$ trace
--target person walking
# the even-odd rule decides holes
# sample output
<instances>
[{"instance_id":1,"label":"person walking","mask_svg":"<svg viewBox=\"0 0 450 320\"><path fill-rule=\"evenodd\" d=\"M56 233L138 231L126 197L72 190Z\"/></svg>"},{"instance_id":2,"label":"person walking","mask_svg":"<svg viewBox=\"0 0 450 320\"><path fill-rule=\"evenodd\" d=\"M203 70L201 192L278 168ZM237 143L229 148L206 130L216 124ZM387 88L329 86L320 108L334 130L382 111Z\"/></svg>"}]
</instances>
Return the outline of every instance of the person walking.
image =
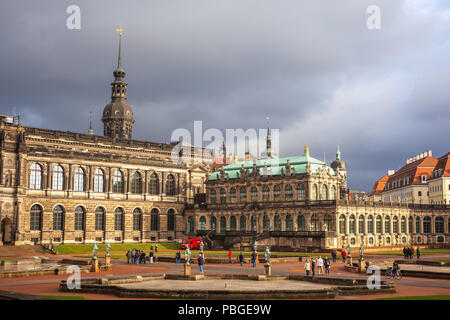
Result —
<instances>
[{"instance_id":1,"label":"person walking","mask_svg":"<svg viewBox=\"0 0 450 320\"><path fill-rule=\"evenodd\" d=\"M343 249L341 253L343 261L344 264L346 261L347 253L345 249Z\"/></svg>"},{"instance_id":2,"label":"person walking","mask_svg":"<svg viewBox=\"0 0 450 320\"><path fill-rule=\"evenodd\" d=\"M413 259L414 257L414 248L412 247L410 247L411 253L410 259Z\"/></svg>"},{"instance_id":3,"label":"person walking","mask_svg":"<svg viewBox=\"0 0 450 320\"><path fill-rule=\"evenodd\" d=\"M153 264L153 260L154 256L153 250L152 252L151 250L149 256L150 264Z\"/></svg>"},{"instance_id":4,"label":"person walking","mask_svg":"<svg viewBox=\"0 0 450 320\"><path fill-rule=\"evenodd\" d=\"M155 254L159 253L158 252L158 244L156 244L155 247Z\"/></svg>"},{"instance_id":5,"label":"person walking","mask_svg":"<svg viewBox=\"0 0 450 320\"><path fill-rule=\"evenodd\" d=\"M334 248L331 253L332 255L333 263L336 263L337 252Z\"/></svg>"},{"instance_id":6,"label":"person walking","mask_svg":"<svg viewBox=\"0 0 450 320\"><path fill-rule=\"evenodd\" d=\"M127 260L127 264L131 263L130 262L131 257L131 253L129 249L126 254Z\"/></svg>"},{"instance_id":7,"label":"person walking","mask_svg":"<svg viewBox=\"0 0 450 320\"><path fill-rule=\"evenodd\" d=\"M328 257L325 257L324 261L325 271L328 276L330 273L330 259L329 261Z\"/></svg>"},{"instance_id":8,"label":"person walking","mask_svg":"<svg viewBox=\"0 0 450 320\"><path fill-rule=\"evenodd\" d=\"M315 271L316 263L315 259L312 259L311 262L311 268L312 276L315 276Z\"/></svg>"},{"instance_id":9,"label":"person walking","mask_svg":"<svg viewBox=\"0 0 450 320\"><path fill-rule=\"evenodd\" d=\"M416 250L417 259L420 259L420 249L418 246Z\"/></svg>"},{"instance_id":10,"label":"person walking","mask_svg":"<svg viewBox=\"0 0 450 320\"><path fill-rule=\"evenodd\" d=\"M255 250L252 254L252 259L253 267L256 268L257 254Z\"/></svg>"},{"instance_id":11,"label":"person walking","mask_svg":"<svg viewBox=\"0 0 450 320\"><path fill-rule=\"evenodd\" d=\"M150 251L153 251L153 244L151 244Z\"/></svg>"},{"instance_id":12,"label":"person walking","mask_svg":"<svg viewBox=\"0 0 450 320\"><path fill-rule=\"evenodd\" d=\"M403 249L404 260L405 259L407 259L407 250L405 246Z\"/></svg>"},{"instance_id":13,"label":"person walking","mask_svg":"<svg viewBox=\"0 0 450 320\"><path fill-rule=\"evenodd\" d=\"M243 266L244 260L244 258L242 252L240 252L239 257L239 261L241 266Z\"/></svg>"},{"instance_id":14,"label":"person walking","mask_svg":"<svg viewBox=\"0 0 450 320\"><path fill-rule=\"evenodd\" d=\"M203 266L204 262L202 254L199 254L198 261L199 269L201 274L203 274Z\"/></svg>"},{"instance_id":15,"label":"person walking","mask_svg":"<svg viewBox=\"0 0 450 320\"><path fill-rule=\"evenodd\" d=\"M309 259L308 259L305 261L304 268L306 272L306 276L309 276L310 275L311 265Z\"/></svg>"},{"instance_id":16,"label":"person walking","mask_svg":"<svg viewBox=\"0 0 450 320\"><path fill-rule=\"evenodd\" d=\"M228 253L229 263L230 264L232 264L232 253L231 248Z\"/></svg>"},{"instance_id":17,"label":"person walking","mask_svg":"<svg viewBox=\"0 0 450 320\"><path fill-rule=\"evenodd\" d=\"M320 255L318 259L317 258L317 263L318 275L322 275L322 276L324 275L323 268L323 264L324 264L323 260Z\"/></svg>"},{"instance_id":18,"label":"person walking","mask_svg":"<svg viewBox=\"0 0 450 320\"><path fill-rule=\"evenodd\" d=\"M179 263L181 259L181 255L179 250L176 254L175 259L175 263L178 264L179 264Z\"/></svg>"},{"instance_id":19,"label":"person walking","mask_svg":"<svg viewBox=\"0 0 450 320\"><path fill-rule=\"evenodd\" d=\"M133 248L131 252L132 263L134 263L135 257L136 249Z\"/></svg>"},{"instance_id":20,"label":"person walking","mask_svg":"<svg viewBox=\"0 0 450 320\"><path fill-rule=\"evenodd\" d=\"M144 250L143 249L141 254L142 258L142 261L140 261L144 264L146 264L146 254Z\"/></svg>"},{"instance_id":21,"label":"person walking","mask_svg":"<svg viewBox=\"0 0 450 320\"><path fill-rule=\"evenodd\" d=\"M136 251L135 254L134 259L134 263L137 264L139 263L139 251Z\"/></svg>"}]
</instances>

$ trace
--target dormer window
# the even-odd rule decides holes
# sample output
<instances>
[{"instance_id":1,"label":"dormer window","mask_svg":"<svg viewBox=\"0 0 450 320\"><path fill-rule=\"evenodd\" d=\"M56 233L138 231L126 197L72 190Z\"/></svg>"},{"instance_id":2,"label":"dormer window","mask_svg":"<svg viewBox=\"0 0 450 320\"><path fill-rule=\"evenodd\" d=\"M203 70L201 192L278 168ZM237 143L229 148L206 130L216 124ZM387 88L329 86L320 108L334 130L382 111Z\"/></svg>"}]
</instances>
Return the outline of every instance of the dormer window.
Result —
<instances>
[{"instance_id":1,"label":"dormer window","mask_svg":"<svg viewBox=\"0 0 450 320\"><path fill-rule=\"evenodd\" d=\"M421 181L422 183L426 183L426 175L421 175Z\"/></svg>"}]
</instances>

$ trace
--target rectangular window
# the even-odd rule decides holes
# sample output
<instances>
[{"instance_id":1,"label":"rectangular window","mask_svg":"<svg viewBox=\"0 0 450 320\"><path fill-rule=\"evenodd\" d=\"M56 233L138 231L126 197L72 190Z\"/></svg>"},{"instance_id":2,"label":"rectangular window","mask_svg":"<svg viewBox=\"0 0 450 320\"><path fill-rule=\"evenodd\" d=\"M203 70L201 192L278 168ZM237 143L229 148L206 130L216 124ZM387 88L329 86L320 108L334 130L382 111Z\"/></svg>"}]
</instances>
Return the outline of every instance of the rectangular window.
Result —
<instances>
[{"instance_id":1,"label":"rectangular window","mask_svg":"<svg viewBox=\"0 0 450 320\"><path fill-rule=\"evenodd\" d=\"M76 237L75 240L75 242L82 242L82 238L80 237Z\"/></svg>"},{"instance_id":2,"label":"rectangular window","mask_svg":"<svg viewBox=\"0 0 450 320\"><path fill-rule=\"evenodd\" d=\"M421 197L422 195L422 191L418 191L418 196Z\"/></svg>"}]
</instances>

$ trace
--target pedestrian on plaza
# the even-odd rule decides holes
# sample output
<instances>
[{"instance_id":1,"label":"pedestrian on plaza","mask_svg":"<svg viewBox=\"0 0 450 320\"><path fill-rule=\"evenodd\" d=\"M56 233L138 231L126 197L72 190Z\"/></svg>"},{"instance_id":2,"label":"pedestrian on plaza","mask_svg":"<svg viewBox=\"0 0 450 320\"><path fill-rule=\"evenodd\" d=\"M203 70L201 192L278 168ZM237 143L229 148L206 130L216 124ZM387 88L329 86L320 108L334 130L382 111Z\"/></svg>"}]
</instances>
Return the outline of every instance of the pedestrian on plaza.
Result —
<instances>
[{"instance_id":1,"label":"pedestrian on plaza","mask_svg":"<svg viewBox=\"0 0 450 320\"><path fill-rule=\"evenodd\" d=\"M136 251L135 254L134 259L134 263L137 264L139 263L139 251Z\"/></svg>"},{"instance_id":2,"label":"pedestrian on plaza","mask_svg":"<svg viewBox=\"0 0 450 320\"><path fill-rule=\"evenodd\" d=\"M179 250L176 254L175 259L175 263L178 264L179 264L179 263L181 259L181 255Z\"/></svg>"},{"instance_id":3,"label":"pedestrian on plaza","mask_svg":"<svg viewBox=\"0 0 450 320\"><path fill-rule=\"evenodd\" d=\"M256 267L257 255L256 251L253 251L252 256L252 261L254 269Z\"/></svg>"},{"instance_id":4,"label":"pedestrian on plaza","mask_svg":"<svg viewBox=\"0 0 450 320\"><path fill-rule=\"evenodd\" d=\"M329 261L328 257L325 257L324 261L325 271L328 276L330 273L330 259Z\"/></svg>"},{"instance_id":5,"label":"pedestrian on plaza","mask_svg":"<svg viewBox=\"0 0 450 320\"><path fill-rule=\"evenodd\" d=\"M315 271L316 263L315 259L312 259L311 262L311 268L312 276L315 276Z\"/></svg>"},{"instance_id":6,"label":"pedestrian on plaza","mask_svg":"<svg viewBox=\"0 0 450 320\"><path fill-rule=\"evenodd\" d=\"M420 259L420 249L418 246L416 250L417 259Z\"/></svg>"},{"instance_id":7,"label":"pedestrian on plaza","mask_svg":"<svg viewBox=\"0 0 450 320\"><path fill-rule=\"evenodd\" d=\"M142 257L141 262L141 263L145 264L146 262L146 254L144 250L142 250L141 257Z\"/></svg>"},{"instance_id":8,"label":"pedestrian on plaza","mask_svg":"<svg viewBox=\"0 0 450 320\"><path fill-rule=\"evenodd\" d=\"M405 259L407 259L407 250L405 246L403 249L404 260Z\"/></svg>"},{"instance_id":9,"label":"pedestrian on plaza","mask_svg":"<svg viewBox=\"0 0 450 320\"><path fill-rule=\"evenodd\" d=\"M150 251L149 258L150 256L149 260L150 258L150 264L153 264L154 255L153 251Z\"/></svg>"},{"instance_id":10,"label":"pedestrian on plaza","mask_svg":"<svg viewBox=\"0 0 450 320\"><path fill-rule=\"evenodd\" d=\"M343 261L344 264L346 261L347 253L345 249L343 249L341 253Z\"/></svg>"},{"instance_id":11,"label":"pedestrian on plaza","mask_svg":"<svg viewBox=\"0 0 450 320\"><path fill-rule=\"evenodd\" d=\"M155 254L157 254L158 250L158 244L156 244L155 247Z\"/></svg>"},{"instance_id":12,"label":"pedestrian on plaza","mask_svg":"<svg viewBox=\"0 0 450 320\"><path fill-rule=\"evenodd\" d=\"M414 251L412 247L409 247L408 250L408 258L411 259L413 258L413 255Z\"/></svg>"},{"instance_id":13,"label":"pedestrian on plaza","mask_svg":"<svg viewBox=\"0 0 450 320\"><path fill-rule=\"evenodd\" d=\"M317 263L318 275L322 275L322 277L324 273L323 270L323 264L324 264L323 260L320 255L318 259L317 258Z\"/></svg>"},{"instance_id":14,"label":"pedestrian on plaza","mask_svg":"<svg viewBox=\"0 0 450 320\"><path fill-rule=\"evenodd\" d=\"M239 257L239 261L241 266L242 266L244 262L244 258L242 252L240 252Z\"/></svg>"},{"instance_id":15,"label":"pedestrian on plaza","mask_svg":"<svg viewBox=\"0 0 450 320\"><path fill-rule=\"evenodd\" d=\"M135 257L136 249L133 248L131 252L132 262L134 262Z\"/></svg>"},{"instance_id":16,"label":"pedestrian on plaza","mask_svg":"<svg viewBox=\"0 0 450 320\"><path fill-rule=\"evenodd\" d=\"M204 262L202 254L200 254L199 253L198 262L200 273L203 273L203 266Z\"/></svg>"},{"instance_id":17,"label":"pedestrian on plaza","mask_svg":"<svg viewBox=\"0 0 450 320\"><path fill-rule=\"evenodd\" d=\"M131 263L130 262L131 257L131 253L129 249L126 254L127 260L127 264Z\"/></svg>"},{"instance_id":18,"label":"pedestrian on plaza","mask_svg":"<svg viewBox=\"0 0 450 320\"><path fill-rule=\"evenodd\" d=\"M309 259L308 259L305 261L304 268L306 272L307 277L308 276L310 275L311 265Z\"/></svg>"},{"instance_id":19,"label":"pedestrian on plaza","mask_svg":"<svg viewBox=\"0 0 450 320\"><path fill-rule=\"evenodd\" d=\"M333 263L336 263L337 252L334 248L331 253L332 255Z\"/></svg>"},{"instance_id":20,"label":"pedestrian on plaza","mask_svg":"<svg viewBox=\"0 0 450 320\"><path fill-rule=\"evenodd\" d=\"M230 248L228 255L229 260L229 264L232 264L232 252Z\"/></svg>"},{"instance_id":21,"label":"pedestrian on plaza","mask_svg":"<svg viewBox=\"0 0 450 320\"><path fill-rule=\"evenodd\" d=\"M153 251L153 244L151 244L150 251Z\"/></svg>"},{"instance_id":22,"label":"pedestrian on plaza","mask_svg":"<svg viewBox=\"0 0 450 320\"><path fill-rule=\"evenodd\" d=\"M411 253L410 259L413 259L414 255L414 248L412 247L410 247Z\"/></svg>"}]
</instances>

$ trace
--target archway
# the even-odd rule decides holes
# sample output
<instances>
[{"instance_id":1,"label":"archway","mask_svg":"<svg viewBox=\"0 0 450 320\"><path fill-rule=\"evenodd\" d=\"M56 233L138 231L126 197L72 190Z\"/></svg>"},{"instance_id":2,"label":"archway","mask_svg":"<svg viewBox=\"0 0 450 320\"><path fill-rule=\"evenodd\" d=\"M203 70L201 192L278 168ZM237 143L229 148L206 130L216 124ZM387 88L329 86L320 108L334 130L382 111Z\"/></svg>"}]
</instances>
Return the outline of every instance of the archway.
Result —
<instances>
[{"instance_id":1,"label":"archway","mask_svg":"<svg viewBox=\"0 0 450 320\"><path fill-rule=\"evenodd\" d=\"M12 242L12 221L8 218L4 218L1 223L1 229L2 239L3 244L11 244Z\"/></svg>"}]
</instances>

